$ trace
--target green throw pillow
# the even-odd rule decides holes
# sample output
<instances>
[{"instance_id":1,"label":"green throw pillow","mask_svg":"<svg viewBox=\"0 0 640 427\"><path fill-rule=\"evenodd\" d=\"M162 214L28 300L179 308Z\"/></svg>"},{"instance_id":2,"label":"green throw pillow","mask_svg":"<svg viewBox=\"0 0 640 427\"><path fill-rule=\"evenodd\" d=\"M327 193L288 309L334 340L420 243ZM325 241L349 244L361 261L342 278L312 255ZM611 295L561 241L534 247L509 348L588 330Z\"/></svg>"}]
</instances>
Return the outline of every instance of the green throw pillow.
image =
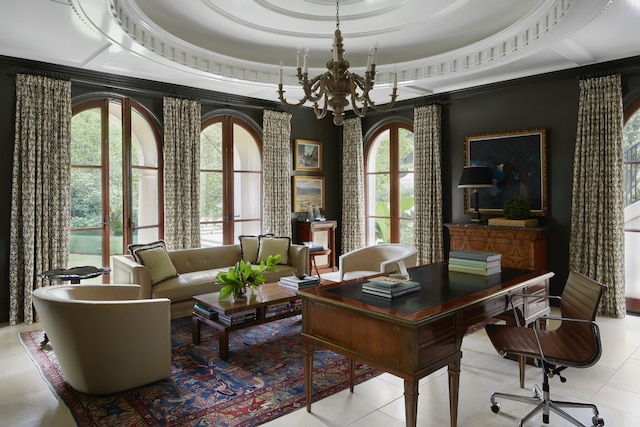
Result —
<instances>
[{"instance_id":1,"label":"green throw pillow","mask_svg":"<svg viewBox=\"0 0 640 427\"><path fill-rule=\"evenodd\" d=\"M166 279L178 276L178 274L165 248L164 242L155 242L147 245L138 245L134 248L130 248L131 252L135 259L150 270L152 286Z\"/></svg>"},{"instance_id":2,"label":"green throw pillow","mask_svg":"<svg viewBox=\"0 0 640 427\"><path fill-rule=\"evenodd\" d=\"M276 237L260 236L259 241L258 253L256 263L257 264L262 261L266 262L269 256L279 254L281 257L278 264L288 264L288 256L291 239L288 237Z\"/></svg>"}]
</instances>

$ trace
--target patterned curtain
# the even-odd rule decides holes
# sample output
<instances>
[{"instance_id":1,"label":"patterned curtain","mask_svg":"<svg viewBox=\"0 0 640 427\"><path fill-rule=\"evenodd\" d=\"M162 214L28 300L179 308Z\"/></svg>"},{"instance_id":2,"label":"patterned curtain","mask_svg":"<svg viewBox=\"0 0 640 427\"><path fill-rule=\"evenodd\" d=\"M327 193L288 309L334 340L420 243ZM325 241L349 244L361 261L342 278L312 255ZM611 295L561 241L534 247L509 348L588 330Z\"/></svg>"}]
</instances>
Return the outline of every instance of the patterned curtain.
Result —
<instances>
[{"instance_id":1,"label":"patterned curtain","mask_svg":"<svg viewBox=\"0 0 640 427\"><path fill-rule=\"evenodd\" d=\"M291 219L291 180L290 169L291 147L291 113L264 110L263 126L264 160L263 168L264 188L263 221L263 232L273 234L277 236L292 236Z\"/></svg>"},{"instance_id":2,"label":"patterned curtain","mask_svg":"<svg viewBox=\"0 0 640 427\"><path fill-rule=\"evenodd\" d=\"M176 249L200 247L199 182L201 114L201 105L198 101L165 97L163 110L164 120L164 160L165 202L165 239L169 248Z\"/></svg>"},{"instance_id":3,"label":"patterned curtain","mask_svg":"<svg viewBox=\"0 0 640 427\"><path fill-rule=\"evenodd\" d=\"M608 286L608 291L604 294L598 314L614 317L625 317L624 278L624 232L622 168L622 126L623 114L620 75L581 80L577 138L575 151L570 244L570 268L586 275Z\"/></svg>"},{"instance_id":4,"label":"patterned curtain","mask_svg":"<svg viewBox=\"0 0 640 427\"><path fill-rule=\"evenodd\" d=\"M441 108L438 104L420 107L414 109L414 155L415 181L414 185L415 207L414 244L418 251L418 264L426 264L440 261L444 258L443 243L443 234L441 166Z\"/></svg>"},{"instance_id":5,"label":"patterned curtain","mask_svg":"<svg viewBox=\"0 0 640 427\"><path fill-rule=\"evenodd\" d=\"M29 325L35 320L32 305L32 290L43 286L43 280L37 275L52 269L68 267L69 258L71 134L71 86L69 81L62 81L44 77L18 74L16 78L16 106L11 213L9 275L9 289L10 297L9 318L11 326L23 321Z\"/></svg>"},{"instance_id":6,"label":"patterned curtain","mask_svg":"<svg viewBox=\"0 0 640 427\"><path fill-rule=\"evenodd\" d=\"M342 224L341 245L342 253L346 253L365 246L364 170L363 139L360 117L344 120L343 127L343 145L342 156L343 160L342 199Z\"/></svg>"}]
</instances>

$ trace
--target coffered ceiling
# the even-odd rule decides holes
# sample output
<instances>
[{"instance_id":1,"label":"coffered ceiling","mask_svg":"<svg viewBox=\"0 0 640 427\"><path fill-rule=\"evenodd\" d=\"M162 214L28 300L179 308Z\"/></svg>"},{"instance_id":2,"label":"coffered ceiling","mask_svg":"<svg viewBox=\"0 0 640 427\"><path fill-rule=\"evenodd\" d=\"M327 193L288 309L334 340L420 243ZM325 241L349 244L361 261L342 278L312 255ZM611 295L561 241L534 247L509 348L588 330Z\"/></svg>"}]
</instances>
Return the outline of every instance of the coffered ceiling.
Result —
<instances>
[{"instance_id":1,"label":"coffered ceiling","mask_svg":"<svg viewBox=\"0 0 640 427\"><path fill-rule=\"evenodd\" d=\"M275 101L280 63L283 62L285 90L292 101L300 93L295 76L297 51L309 50L309 75L314 76L325 71L325 63L330 59L333 33L336 27L336 1L329 0L2 0L0 19L0 54L190 86ZM640 55L640 0L340 0L339 17L346 58L355 72L363 73L370 47L378 46L375 100L382 103L388 99L394 72L398 74L399 100L606 61Z\"/></svg>"}]
</instances>

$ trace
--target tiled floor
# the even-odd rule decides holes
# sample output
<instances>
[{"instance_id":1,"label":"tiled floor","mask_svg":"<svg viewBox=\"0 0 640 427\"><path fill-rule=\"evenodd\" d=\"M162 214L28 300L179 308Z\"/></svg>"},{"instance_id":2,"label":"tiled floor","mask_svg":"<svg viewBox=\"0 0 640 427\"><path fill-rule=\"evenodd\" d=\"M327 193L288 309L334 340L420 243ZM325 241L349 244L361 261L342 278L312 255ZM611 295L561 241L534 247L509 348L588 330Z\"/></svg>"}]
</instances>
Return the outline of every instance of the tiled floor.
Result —
<instances>
[{"instance_id":1,"label":"tiled floor","mask_svg":"<svg viewBox=\"0 0 640 427\"><path fill-rule=\"evenodd\" d=\"M566 400L586 400L597 404L608 427L635 427L640 425L640 317L628 316L623 319L599 318L604 348L602 357L596 365L587 369L569 369L564 372L568 382L563 384L556 378L551 379L552 396L561 397ZM12 327L0 324L0 425L13 426L46 426L63 427L75 425L65 405L57 400L20 343L18 333L31 327L24 325ZM487 426L517 426L520 418L530 410L526 405L503 400L499 414L493 414L489 407L489 398L492 391L529 392L519 388L516 362L499 358L482 330L464 339L458 425L466 427ZM390 374L384 374L356 387L354 393L342 392L313 404L310 414L304 408L264 425L271 427L336 427L340 426L361 427L404 427L403 382ZM447 371L441 370L421 380L420 386L418 426L449 426ZM525 386L529 389L542 378L538 370L528 366ZM587 426L591 425L591 411L570 411ZM571 425L552 413L549 427ZM541 416L537 416L526 427L543 426Z\"/></svg>"}]
</instances>

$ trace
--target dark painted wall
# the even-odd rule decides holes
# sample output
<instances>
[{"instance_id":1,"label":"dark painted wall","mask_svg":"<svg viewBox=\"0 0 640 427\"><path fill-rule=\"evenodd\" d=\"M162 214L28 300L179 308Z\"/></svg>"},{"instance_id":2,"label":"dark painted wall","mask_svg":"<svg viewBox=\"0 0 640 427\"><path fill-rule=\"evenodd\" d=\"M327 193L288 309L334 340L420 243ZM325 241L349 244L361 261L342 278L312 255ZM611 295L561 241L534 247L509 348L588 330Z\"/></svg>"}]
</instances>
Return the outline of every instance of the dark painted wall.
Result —
<instances>
[{"instance_id":1,"label":"dark painted wall","mask_svg":"<svg viewBox=\"0 0 640 427\"><path fill-rule=\"evenodd\" d=\"M621 61L544 75L428 97L410 102L399 102L396 109L388 113L369 112L363 122L364 136L391 118L413 120L413 106L435 102L442 105L444 216L445 222L466 222L470 217L463 212L463 192L456 187L463 165L464 136L544 127L547 131L547 176L550 213L545 223L550 226L549 269L557 273L551 287L554 293L560 293L567 273L572 177L579 89L578 78L605 72L622 73L624 102L628 106L640 97L640 56ZM261 129L263 108L281 109L278 104L208 91L62 67L4 57L0 57L0 175L0 187L8 202L11 186L15 104L15 73L54 73L72 78L73 97L93 92L110 92L133 97L162 121L162 96L190 97L202 101L203 116L218 109L232 109L252 119ZM318 122L310 109L292 110L292 141L299 138L323 142L323 174L325 178L327 218L341 220L341 168L340 145L342 129L333 125L330 115ZM0 210L0 322L8 321L8 269L10 205L7 201ZM292 214L294 238L297 214ZM310 174L291 170L292 174L301 175ZM445 230L445 244L448 248L448 237Z\"/></svg>"}]
</instances>

